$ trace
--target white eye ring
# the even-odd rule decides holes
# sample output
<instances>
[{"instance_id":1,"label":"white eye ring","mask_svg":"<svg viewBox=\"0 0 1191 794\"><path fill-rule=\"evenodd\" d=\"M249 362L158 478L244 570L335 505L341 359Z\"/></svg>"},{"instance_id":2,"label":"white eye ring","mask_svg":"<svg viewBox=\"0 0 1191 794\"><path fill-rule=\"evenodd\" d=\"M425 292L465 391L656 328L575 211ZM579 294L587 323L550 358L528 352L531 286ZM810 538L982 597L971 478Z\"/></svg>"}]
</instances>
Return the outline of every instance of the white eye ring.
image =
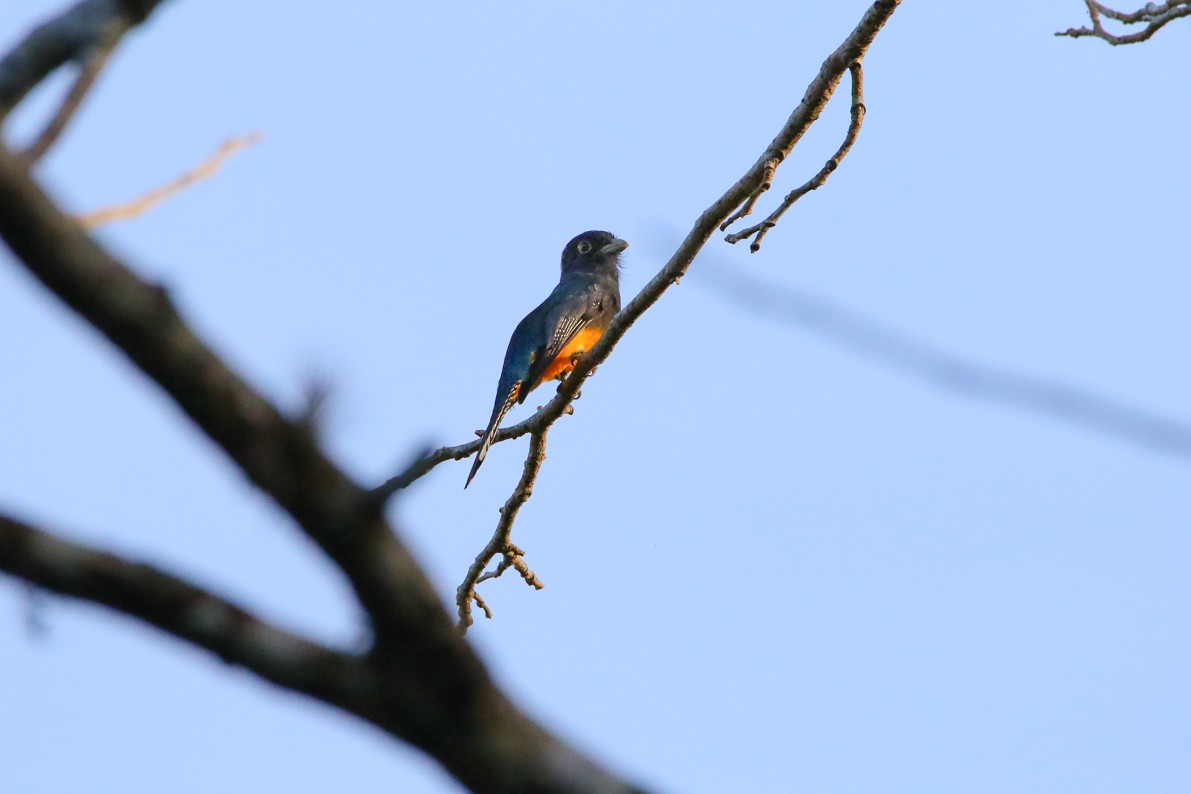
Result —
<instances>
[{"instance_id":1,"label":"white eye ring","mask_svg":"<svg viewBox=\"0 0 1191 794\"><path fill-rule=\"evenodd\" d=\"M577 250L580 255L584 255L588 253L592 250L592 246L590 242L586 241L580 241L577 246Z\"/></svg>"}]
</instances>

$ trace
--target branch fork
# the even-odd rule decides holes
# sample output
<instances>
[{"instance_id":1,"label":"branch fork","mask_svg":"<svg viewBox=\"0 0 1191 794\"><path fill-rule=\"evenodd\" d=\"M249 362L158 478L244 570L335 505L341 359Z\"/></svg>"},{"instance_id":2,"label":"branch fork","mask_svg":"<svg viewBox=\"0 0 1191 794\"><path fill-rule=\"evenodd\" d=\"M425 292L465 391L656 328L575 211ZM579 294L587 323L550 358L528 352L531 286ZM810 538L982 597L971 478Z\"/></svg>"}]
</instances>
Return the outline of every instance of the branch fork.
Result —
<instances>
[{"instance_id":1,"label":"branch fork","mask_svg":"<svg viewBox=\"0 0 1191 794\"><path fill-rule=\"evenodd\" d=\"M859 134L866 110L863 100L863 75L861 63L858 59L848 65L852 83L851 100L851 120L843 142L835 153L815 176L788 194L777 208L764 220L740 231L726 235L725 241L732 244L751 238L750 252L755 253L760 249L761 241L768 232L775 227L780 219L797 201L808 193L821 187L849 153ZM761 194L768 190L771 184L774 172L781 160L775 157L766 162L764 179L751 194L743 206L720 225L720 232L725 231L736 221L749 215Z\"/></svg>"}]
</instances>

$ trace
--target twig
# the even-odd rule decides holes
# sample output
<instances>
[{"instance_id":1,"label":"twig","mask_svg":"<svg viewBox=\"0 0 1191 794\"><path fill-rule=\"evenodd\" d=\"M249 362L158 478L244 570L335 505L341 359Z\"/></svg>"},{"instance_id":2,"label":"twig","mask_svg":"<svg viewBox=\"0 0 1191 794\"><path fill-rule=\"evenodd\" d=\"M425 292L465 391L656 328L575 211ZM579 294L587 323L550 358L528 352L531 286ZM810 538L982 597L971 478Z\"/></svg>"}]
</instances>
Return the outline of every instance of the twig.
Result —
<instances>
[{"instance_id":1,"label":"twig","mask_svg":"<svg viewBox=\"0 0 1191 794\"><path fill-rule=\"evenodd\" d=\"M24 589L25 609L24 617L26 629L30 637L42 639L49 631L45 616L46 604L46 591L32 582L26 581ZM0 525L3 521L3 517L0 517Z\"/></svg>"},{"instance_id":2,"label":"twig","mask_svg":"<svg viewBox=\"0 0 1191 794\"><path fill-rule=\"evenodd\" d=\"M763 193L771 189L773 176L780 162L776 157L766 163L764 178L760 185L752 192L747 200L739 209L720 224L719 229L722 233L736 221L750 215L757 201Z\"/></svg>"},{"instance_id":3,"label":"twig","mask_svg":"<svg viewBox=\"0 0 1191 794\"><path fill-rule=\"evenodd\" d=\"M527 584L539 590L545 586L524 561L524 552L511 542L511 530L516 517L521 508L533 493L533 486L545 457L546 434L550 426L532 432L529 448L519 483L500 511L500 517L490 540L473 562L458 589L456 595L459 630L464 633L472 624L471 607L473 600L483 608L487 617L492 618L492 612L477 595L475 589L480 582L498 577L511 566L517 570ZM483 573L491 559L500 554L503 558L493 573Z\"/></svg>"},{"instance_id":4,"label":"twig","mask_svg":"<svg viewBox=\"0 0 1191 794\"><path fill-rule=\"evenodd\" d=\"M106 41L92 47L81 60L80 66L74 82L52 117L31 145L22 152L22 156L30 165L43 157L59 138L93 86L111 54L115 41Z\"/></svg>"},{"instance_id":5,"label":"twig","mask_svg":"<svg viewBox=\"0 0 1191 794\"><path fill-rule=\"evenodd\" d=\"M371 497L381 505L398 492L407 488L442 463L451 460L462 460L476 453L482 444L481 438L458 445L442 447L416 456L404 469L371 491ZM517 424L498 430L492 443L519 438L541 426L539 414L543 410L539 408L539 412ZM562 409L562 415L573 415L573 406L568 405Z\"/></svg>"},{"instance_id":6,"label":"twig","mask_svg":"<svg viewBox=\"0 0 1191 794\"><path fill-rule=\"evenodd\" d=\"M189 171L168 183L152 190L133 201L94 211L78 217L78 222L87 229L93 229L115 221L125 221L135 218L195 183L214 175L229 157L239 151L258 142L261 136L258 131L226 140L205 160Z\"/></svg>"},{"instance_id":7,"label":"twig","mask_svg":"<svg viewBox=\"0 0 1191 794\"><path fill-rule=\"evenodd\" d=\"M485 581L498 578L511 567L519 571L528 584L536 589L542 589L544 585L528 567L523 558L524 551L509 541L503 555L501 561L494 570L486 572L476 580L476 584Z\"/></svg>"},{"instance_id":8,"label":"twig","mask_svg":"<svg viewBox=\"0 0 1191 794\"><path fill-rule=\"evenodd\" d=\"M372 490L370 495L381 505L398 492L407 488L419 479L427 474L441 463L450 460L460 460L476 453L483 442L478 440L454 446L442 447L417 457L400 472ZM531 418L516 425L498 430L493 443L519 437L530 431Z\"/></svg>"},{"instance_id":9,"label":"twig","mask_svg":"<svg viewBox=\"0 0 1191 794\"><path fill-rule=\"evenodd\" d=\"M305 428L308 433L317 437L321 432L331 399L332 391L331 381L326 375L312 373L307 376L304 386L301 406L296 412L293 417L295 424Z\"/></svg>"},{"instance_id":10,"label":"twig","mask_svg":"<svg viewBox=\"0 0 1191 794\"><path fill-rule=\"evenodd\" d=\"M473 599L476 606L483 610L487 619L492 619L493 615L492 610L487 605L483 598L477 593L473 593Z\"/></svg>"},{"instance_id":11,"label":"twig","mask_svg":"<svg viewBox=\"0 0 1191 794\"><path fill-rule=\"evenodd\" d=\"M860 61L856 61L848 65L851 76L851 119L844 141L834 154L814 177L787 195L779 207L772 212L765 220L739 232L727 235L724 240L732 244L755 236L750 246L750 252L755 253L759 250L762 239L792 205L806 194L822 186L845 158L857 139L865 114L866 109L863 101L863 74ZM735 215L719 227L723 231L736 217ZM759 193L755 193L750 200L754 200Z\"/></svg>"},{"instance_id":12,"label":"twig","mask_svg":"<svg viewBox=\"0 0 1191 794\"><path fill-rule=\"evenodd\" d=\"M1085 0L1092 27L1070 28L1066 31L1056 32L1055 36L1064 36L1073 38L1090 37L1099 38L1114 46L1136 43L1148 40L1160 29L1175 19L1191 15L1191 0L1169 0L1163 3L1148 3L1143 7L1134 12L1120 12L1093 0ZM1102 15L1126 25L1146 23L1146 28L1136 33L1120 35L1111 33L1105 29L1101 20Z\"/></svg>"}]
</instances>

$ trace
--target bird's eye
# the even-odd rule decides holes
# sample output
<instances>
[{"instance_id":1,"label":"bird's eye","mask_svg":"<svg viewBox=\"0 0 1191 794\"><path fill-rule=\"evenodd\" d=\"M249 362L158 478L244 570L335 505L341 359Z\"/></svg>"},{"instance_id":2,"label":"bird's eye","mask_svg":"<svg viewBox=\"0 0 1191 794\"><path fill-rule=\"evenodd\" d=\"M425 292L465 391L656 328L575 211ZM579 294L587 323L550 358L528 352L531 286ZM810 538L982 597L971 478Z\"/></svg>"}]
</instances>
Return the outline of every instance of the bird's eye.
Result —
<instances>
[{"instance_id":1,"label":"bird's eye","mask_svg":"<svg viewBox=\"0 0 1191 794\"><path fill-rule=\"evenodd\" d=\"M580 255L584 255L588 253L592 250L592 244L587 241L580 241L577 246L577 250Z\"/></svg>"}]
</instances>

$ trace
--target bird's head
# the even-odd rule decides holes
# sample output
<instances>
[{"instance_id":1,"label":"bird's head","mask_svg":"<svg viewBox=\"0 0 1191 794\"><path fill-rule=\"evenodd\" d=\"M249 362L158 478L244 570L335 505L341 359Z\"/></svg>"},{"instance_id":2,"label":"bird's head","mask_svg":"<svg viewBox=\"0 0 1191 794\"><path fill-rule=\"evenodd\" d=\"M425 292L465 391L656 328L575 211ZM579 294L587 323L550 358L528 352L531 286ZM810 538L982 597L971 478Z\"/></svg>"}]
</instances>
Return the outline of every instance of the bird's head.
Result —
<instances>
[{"instance_id":1,"label":"bird's head","mask_svg":"<svg viewBox=\"0 0 1191 794\"><path fill-rule=\"evenodd\" d=\"M587 231L573 238L564 248L561 259L561 268L564 273L573 270L596 270L609 268L618 271L620 254L628 247L628 243L607 231Z\"/></svg>"}]
</instances>

